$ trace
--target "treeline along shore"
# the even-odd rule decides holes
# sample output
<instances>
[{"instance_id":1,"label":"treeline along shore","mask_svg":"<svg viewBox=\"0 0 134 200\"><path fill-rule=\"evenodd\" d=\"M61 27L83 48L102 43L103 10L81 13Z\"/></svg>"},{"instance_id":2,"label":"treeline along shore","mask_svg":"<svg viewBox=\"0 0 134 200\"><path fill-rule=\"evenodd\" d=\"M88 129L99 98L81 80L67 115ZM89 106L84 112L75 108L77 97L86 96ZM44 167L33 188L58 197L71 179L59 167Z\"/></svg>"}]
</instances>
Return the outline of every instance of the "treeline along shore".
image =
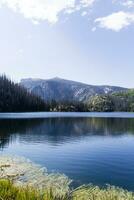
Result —
<instances>
[{"instance_id":1,"label":"treeline along shore","mask_svg":"<svg viewBox=\"0 0 134 200\"><path fill-rule=\"evenodd\" d=\"M88 101L85 102L81 101L57 101L53 100L49 101L46 101L39 96L30 92L23 86L18 83L15 83L8 78L7 79L6 75L1 75L0 78L0 112L37 112L41 111L62 112L114 112L118 111L123 112L134 112L134 90L132 89L126 91L118 92L110 94L100 95L91 96Z\"/></svg>"}]
</instances>

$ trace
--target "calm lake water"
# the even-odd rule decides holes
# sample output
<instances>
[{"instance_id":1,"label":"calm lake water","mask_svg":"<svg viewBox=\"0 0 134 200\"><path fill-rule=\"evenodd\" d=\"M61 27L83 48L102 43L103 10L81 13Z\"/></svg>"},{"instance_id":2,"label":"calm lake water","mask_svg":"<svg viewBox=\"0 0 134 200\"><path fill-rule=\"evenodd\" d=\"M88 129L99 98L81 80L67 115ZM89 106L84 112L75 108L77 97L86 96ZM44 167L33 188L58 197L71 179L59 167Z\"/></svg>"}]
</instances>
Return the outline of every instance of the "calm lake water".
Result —
<instances>
[{"instance_id":1,"label":"calm lake water","mask_svg":"<svg viewBox=\"0 0 134 200\"><path fill-rule=\"evenodd\" d=\"M74 180L73 185L76 186L87 183L92 183L96 185L104 186L106 184L116 185L130 190L134 190L134 113L35 113L25 113L21 114L0 114L0 154L12 154L26 157L32 160L32 161L48 168L49 171L64 173L72 179Z\"/></svg>"}]
</instances>

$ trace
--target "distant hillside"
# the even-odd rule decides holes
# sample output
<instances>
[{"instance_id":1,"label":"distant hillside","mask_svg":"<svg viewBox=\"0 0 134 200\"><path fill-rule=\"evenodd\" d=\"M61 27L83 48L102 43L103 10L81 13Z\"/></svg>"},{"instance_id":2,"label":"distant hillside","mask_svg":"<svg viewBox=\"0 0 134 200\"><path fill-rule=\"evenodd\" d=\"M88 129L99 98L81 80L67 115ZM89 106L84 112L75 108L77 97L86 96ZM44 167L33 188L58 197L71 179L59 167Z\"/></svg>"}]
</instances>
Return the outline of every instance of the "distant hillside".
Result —
<instances>
[{"instance_id":1,"label":"distant hillside","mask_svg":"<svg viewBox=\"0 0 134 200\"><path fill-rule=\"evenodd\" d=\"M125 88L113 86L95 86L81 83L73 81L61 79L59 78L54 78L52 79L45 80L39 79L22 79L20 83L20 85L21 85L27 88L28 90L29 91L39 96L47 101L56 100L54 101L61 102L65 101L72 102L72 101L79 102L88 102L91 97L97 95L111 94L117 92L126 91L127 89Z\"/></svg>"},{"instance_id":2,"label":"distant hillside","mask_svg":"<svg viewBox=\"0 0 134 200\"><path fill-rule=\"evenodd\" d=\"M43 100L39 97L35 96L37 95L32 94L29 92L23 87L19 85L14 83L10 80L5 77L7 76L0 76L0 112L23 112L36 111L40 111L47 110L47 107Z\"/></svg>"},{"instance_id":3,"label":"distant hillside","mask_svg":"<svg viewBox=\"0 0 134 200\"><path fill-rule=\"evenodd\" d=\"M119 111L134 112L134 90L127 90L129 91L121 92L114 93L110 95L100 95L94 96L88 101L87 106L88 111L98 111L100 112Z\"/></svg>"},{"instance_id":4,"label":"distant hillside","mask_svg":"<svg viewBox=\"0 0 134 200\"><path fill-rule=\"evenodd\" d=\"M122 102L123 106L124 107L126 111L130 111L134 112L134 89L130 89L132 90L129 90L125 92L121 92L113 94L113 96L121 102Z\"/></svg>"}]
</instances>

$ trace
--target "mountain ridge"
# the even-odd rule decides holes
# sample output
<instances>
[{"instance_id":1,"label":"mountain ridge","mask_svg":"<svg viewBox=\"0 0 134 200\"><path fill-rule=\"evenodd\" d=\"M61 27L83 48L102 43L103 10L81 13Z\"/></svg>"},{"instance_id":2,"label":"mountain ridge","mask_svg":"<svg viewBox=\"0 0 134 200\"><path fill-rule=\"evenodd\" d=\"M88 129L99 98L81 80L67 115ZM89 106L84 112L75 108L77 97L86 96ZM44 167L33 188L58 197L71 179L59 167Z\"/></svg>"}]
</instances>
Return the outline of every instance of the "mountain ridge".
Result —
<instances>
[{"instance_id":1,"label":"mountain ridge","mask_svg":"<svg viewBox=\"0 0 134 200\"><path fill-rule=\"evenodd\" d=\"M111 94L115 92L127 91L129 89L127 88L119 87L119 86L99 85L90 85L86 83L76 82L78 81L69 80L57 77L53 77L55 78L47 79L41 79L35 78L37 79L31 78L21 79L20 84L21 85L27 88L28 90L29 91L39 96L47 101L55 100L56 101L70 101L87 102L90 98L91 97L96 95Z\"/></svg>"},{"instance_id":2,"label":"mountain ridge","mask_svg":"<svg viewBox=\"0 0 134 200\"><path fill-rule=\"evenodd\" d=\"M90 84L79 81L72 80L58 77L55 77L51 78L45 78L47 79L39 78L24 78L20 79L20 83L24 81L65 81L72 82L85 85L90 86L96 86L101 87L105 86L106 88L106 86L110 87L114 87L123 88L127 90L129 89L133 89L134 88L130 88L116 85L106 84L102 84L98 85L100 84L94 85L96 84Z\"/></svg>"}]
</instances>

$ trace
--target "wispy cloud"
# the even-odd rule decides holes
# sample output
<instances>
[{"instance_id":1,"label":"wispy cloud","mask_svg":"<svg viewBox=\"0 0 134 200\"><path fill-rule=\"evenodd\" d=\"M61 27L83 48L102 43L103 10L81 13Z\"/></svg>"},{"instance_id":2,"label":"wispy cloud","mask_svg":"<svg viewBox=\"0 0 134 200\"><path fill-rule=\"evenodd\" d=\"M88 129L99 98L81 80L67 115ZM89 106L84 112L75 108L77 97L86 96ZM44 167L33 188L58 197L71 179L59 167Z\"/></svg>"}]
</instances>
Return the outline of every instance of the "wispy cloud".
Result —
<instances>
[{"instance_id":1,"label":"wispy cloud","mask_svg":"<svg viewBox=\"0 0 134 200\"><path fill-rule=\"evenodd\" d=\"M127 8L131 8L134 7L134 0L112 0L112 3L115 4L116 4L127 7Z\"/></svg>"},{"instance_id":2,"label":"wispy cloud","mask_svg":"<svg viewBox=\"0 0 134 200\"><path fill-rule=\"evenodd\" d=\"M93 5L93 2L94 4L95 0L81 0L80 2L82 6L87 7Z\"/></svg>"},{"instance_id":3,"label":"wispy cloud","mask_svg":"<svg viewBox=\"0 0 134 200\"><path fill-rule=\"evenodd\" d=\"M130 8L134 7L134 0L124 0L126 1L122 1L121 4L122 5L126 7Z\"/></svg>"},{"instance_id":4,"label":"wispy cloud","mask_svg":"<svg viewBox=\"0 0 134 200\"><path fill-rule=\"evenodd\" d=\"M24 52L25 51L21 48L17 51L16 52L16 56L18 57L22 57Z\"/></svg>"},{"instance_id":5,"label":"wispy cloud","mask_svg":"<svg viewBox=\"0 0 134 200\"><path fill-rule=\"evenodd\" d=\"M133 23L134 23L134 13L125 12L121 11L117 12L116 12L104 17L97 18L95 21L95 23L98 23L98 26L102 28L109 29L110 29L117 32Z\"/></svg>"},{"instance_id":6,"label":"wispy cloud","mask_svg":"<svg viewBox=\"0 0 134 200\"><path fill-rule=\"evenodd\" d=\"M58 21L59 15L61 12L65 12L69 14L70 14L75 11L78 10L91 6L96 0L78 0L80 1L74 0L1 0L0 3L1 5L5 5L9 8L16 12L18 12L24 15L24 17L30 19L36 24L42 21L46 20L51 23L55 23Z\"/></svg>"}]
</instances>

